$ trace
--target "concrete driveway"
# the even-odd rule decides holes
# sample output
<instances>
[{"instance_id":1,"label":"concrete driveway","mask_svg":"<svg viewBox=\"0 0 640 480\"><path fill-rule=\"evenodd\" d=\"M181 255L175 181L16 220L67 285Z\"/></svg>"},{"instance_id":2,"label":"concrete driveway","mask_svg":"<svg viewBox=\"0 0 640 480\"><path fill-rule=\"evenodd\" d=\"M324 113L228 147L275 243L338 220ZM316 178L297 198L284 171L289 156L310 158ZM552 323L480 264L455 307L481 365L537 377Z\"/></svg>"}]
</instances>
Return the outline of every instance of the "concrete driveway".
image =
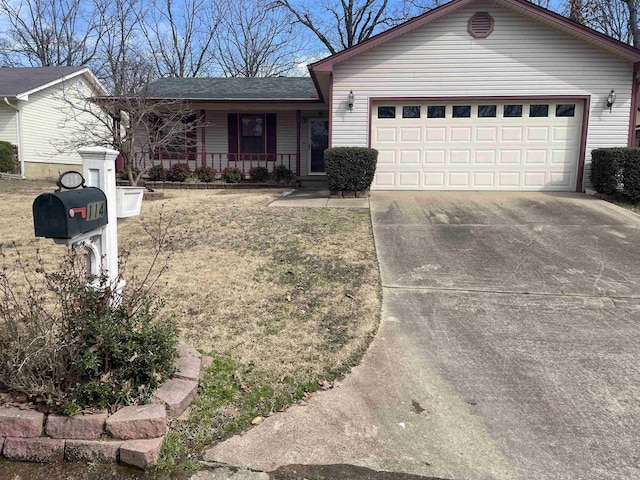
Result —
<instances>
[{"instance_id":1,"label":"concrete driveway","mask_svg":"<svg viewBox=\"0 0 640 480\"><path fill-rule=\"evenodd\" d=\"M383 316L380 331L361 365L335 390L314 396L311 402L270 418L243 436L230 439L207 452L206 459L267 471L289 464L350 464L375 469L454 479L640 479L640 251L640 217L604 202L573 194L462 193L443 192L417 193L390 192L372 194L371 210L383 284Z\"/></svg>"}]
</instances>

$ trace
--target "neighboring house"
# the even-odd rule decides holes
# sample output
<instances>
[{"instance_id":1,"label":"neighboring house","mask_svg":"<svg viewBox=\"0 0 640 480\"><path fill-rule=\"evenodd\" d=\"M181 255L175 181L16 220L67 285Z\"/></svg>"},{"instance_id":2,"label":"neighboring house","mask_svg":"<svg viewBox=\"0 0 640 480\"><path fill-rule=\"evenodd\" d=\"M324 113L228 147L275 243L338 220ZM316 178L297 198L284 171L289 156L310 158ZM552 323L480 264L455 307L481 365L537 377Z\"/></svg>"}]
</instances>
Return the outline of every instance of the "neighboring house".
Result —
<instances>
[{"instance_id":1,"label":"neighboring house","mask_svg":"<svg viewBox=\"0 0 640 480\"><path fill-rule=\"evenodd\" d=\"M312 78L162 80L156 92L170 97L203 100L195 105L205 113L209 124L203 131L192 161L220 167L260 154L273 155L274 161L295 158L295 171L299 177L323 173L322 152L324 145L372 147L380 151L373 190L528 190L583 191L587 180L592 148L634 145L638 91L640 51L525 0L455 0L308 67Z\"/></svg>"},{"instance_id":2,"label":"neighboring house","mask_svg":"<svg viewBox=\"0 0 640 480\"><path fill-rule=\"evenodd\" d=\"M70 140L77 136L77 130L91 123L90 115L82 113L83 107L80 103L74 112L68 101L82 102L82 99L71 100L81 91L88 97L107 94L105 90L87 67L25 67L17 68L1 67L0 72L0 140L9 142L18 147L18 155L21 168L21 174L27 178L52 178L66 170L80 168L81 160Z\"/></svg>"}]
</instances>

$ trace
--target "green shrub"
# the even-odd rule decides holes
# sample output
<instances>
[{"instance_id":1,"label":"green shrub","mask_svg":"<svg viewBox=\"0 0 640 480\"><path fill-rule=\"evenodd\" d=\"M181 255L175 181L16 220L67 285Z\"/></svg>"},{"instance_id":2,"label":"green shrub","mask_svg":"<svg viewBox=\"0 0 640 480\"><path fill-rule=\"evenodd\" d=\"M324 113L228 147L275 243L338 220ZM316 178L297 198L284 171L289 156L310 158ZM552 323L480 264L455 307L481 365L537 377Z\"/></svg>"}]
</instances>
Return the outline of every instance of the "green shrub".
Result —
<instances>
[{"instance_id":1,"label":"green shrub","mask_svg":"<svg viewBox=\"0 0 640 480\"><path fill-rule=\"evenodd\" d=\"M21 393L51 411L73 414L85 408L116 409L121 406L146 402L156 387L173 373L178 331L173 319L158 319L160 300L150 293L146 283L131 279L120 296L114 293L113 285L108 285L106 277L87 278L82 252L71 250L57 269L47 272L42 262L33 270L25 263L19 263L26 281L19 282L4 268L0 274L0 387Z\"/></svg>"},{"instance_id":2,"label":"green shrub","mask_svg":"<svg viewBox=\"0 0 640 480\"><path fill-rule=\"evenodd\" d=\"M216 171L212 168L207 166L203 166L195 169L194 174L201 182L208 183L214 182L216 178Z\"/></svg>"},{"instance_id":3,"label":"green shrub","mask_svg":"<svg viewBox=\"0 0 640 480\"><path fill-rule=\"evenodd\" d=\"M604 148L592 150L592 157L590 177L593 188L598 192L603 194L612 195L619 192L622 180L621 148Z\"/></svg>"},{"instance_id":4,"label":"green shrub","mask_svg":"<svg viewBox=\"0 0 640 480\"><path fill-rule=\"evenodd\" d=\"M153 165L148 171L148 176L150 181L166 181L168 174L168 170L161 165Z\"/></svg>"},{"instance_id":5,"label":"green shrub","mask_svg":"<svg viewBox=\"0 0 640 480\"><path fill-rule=\"evenodd\" d=\"M378 152L374 149L359 147L337 147L325 150L324 155L325 165L329 190L356 191L361 191L369 189L374 177L377 161Z\"/></svg>"},{"instance_id":6,"label":"green shrub","mask_svg":"<svg viewBox=\"0 0 640 480\"><path fill-rule=\"evenodd\" d=\"M187 178L192 176L192 172L188 164L182 163L176 163L171 166L168 171L167 176L168 181L180 182L184 182Z\"/></svg>"},{"instance_id":7,"label":"green shrub","mask_svg":"<svg viewBox=\"0 0 640 480\"><path fill-rule=\"evenodd\" d=\"M5 173L14 173L15 169L14 156L14 152L12 144L8 142L4 141L0 141L0 172Z\"/></svg>"},{"instance_id":8,"label":"green shrub","mask_svg":"<svg viewBox=\"0 0 640 480\"><path fill-rule=\"evenodd\" d=\"M251 181L255 183L264 183L268 182L270 178L270 174L267 168L259 166L260 167L255 167L251 168L249 173Z\"/></svg>"},{"instance_id":9,"label":"green shrub","mask_svg":"<svg viewBox=\"0 0 640 480\"><path fill-rule=\"evenodd\" d=\"M223 172L222 177L226 183L240 183L244 178L244 173L240 169L233 167L227 167Z\"/></svg>"},{"instance_id":10,"label":"green shrub","mask_svg":"<svg viewBox=\"0 0 640 480\"><path fill-rule=\"evenodd\" d=\"M117 173L117 178L120 180L128 181L129 179L129 173L127 169L124 169ZM135 166L132 170L132 171L134 178L140 173L140 169L136 167Z\"/></svg>"},{"instance_id":11,"label":"green shrub","mask_svg":"<svg viewBox=\"0 0 640 480\"><path fill-rule=\"evenodd\" d=\"M635 202L640 202L640 148L621 148L608 148L596 149L592 151L592 161L590 178L594 189L600 193L611 195L623 195Z\"/></svg>"},{"instance_id":12,"label":"green shrub","mask_svg":"<svg viewBox=\"0 0 640 480\"><path fill-rule=\"evenodd\" d=\"M295 175L289 168L284 165L279 165L274 168L273 174L274 180L278 183L287 184L291 184L295 179Z\"/></svg>"}]
</instances>

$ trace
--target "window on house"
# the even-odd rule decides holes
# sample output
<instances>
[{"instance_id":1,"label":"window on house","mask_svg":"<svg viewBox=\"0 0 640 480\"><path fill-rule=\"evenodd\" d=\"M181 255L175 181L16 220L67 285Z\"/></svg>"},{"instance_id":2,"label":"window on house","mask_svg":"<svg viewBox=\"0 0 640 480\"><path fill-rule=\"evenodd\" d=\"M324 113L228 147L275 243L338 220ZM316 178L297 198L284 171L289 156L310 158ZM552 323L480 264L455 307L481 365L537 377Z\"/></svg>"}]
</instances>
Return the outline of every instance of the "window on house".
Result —
<instances>
[{"instance_id":1,"label":"window on house","mask_svg":"<svg viewBox=\"0 0 640 480\"><path fill-rule=\"evenodd\" d=\"M575 104L557 104L556 107L556 117L574 117L575 115Z\"/></svg>"},{"instance_id":2,"label":"window on house","mask_svg":"<svg viewBox=\"0 0 640 480\"><path fill-rule=\"evenodd\" d=\"M378 118L383 119L391 119L396 118L396 107L394 106L379 106L378 109Z\"/></svg>"},{"instance_id":3,"label":"window on house","mask_svg":"<svg viewBox=\"0 0 640 480\"><path fill-rule=\"evenodd\" d=\"M401 107L403 108L402 114L403 118L420 118L420 113L421 109L420 106L405 106Z\"/></svg>"},{"instance_id":4,"label":"window on house","mask_svg":"<svg viewBox=\"0 0 640 480\"><path fill-rule=\"evenodd\" d=\"M427 118L445 118L446 109L445 106L428 106L427 111Z\"/></svg>"},{"instance_id":5,"label":"window on house","mask_svg":"<svg viewBox=\"0 0 640 480\"><path fill-rule=\"evenodd\" d=\"M471 113L471 106L469 105L459 105L457 106L453 106L453 118L469 118Z\"/></svg>"},{"instance_id":6,"label":"window on house","mask_svg":"<svg viewBox=\"0 0 640 480\"><path fill-rule=\"evenodd\" d=\"M478 117L481 118L491 118L496 117L496 105L479 105L478 108Z\"/></svg>"},{"instance_id":7,"label":"window on house","mask_svg":"<svg viewBox=\"0 0 640 480\"><path fill-rule=\"evenodd\" d=\"M240 139L241 153L265 153L265 139L264 130L265 122L264 115L247 115L243 114L240 118L240 126L241 132Z\"/></svg>"},{"instance_id":8,"label":"window on house","mask_svg":"<svg viewBox=\"0 0 640 480\"><path fill-rule=\"evenodd\" d=\"M507 118L511 118L522 117L523 105L512 104L510 105L504 105L503 112L503 117Z\"/></svg>"},{"instance_id":9,"label":"window on house","mask_svg":"<svg viewBox=\"0 0 640 480\"><path fill-rule=\"evenodd\" d=\"M534 104L530 105L529 113L529 117L535 118L536 117L548 117L548 113L549 105L543 104Z\"/></svg>"}]
</instances>

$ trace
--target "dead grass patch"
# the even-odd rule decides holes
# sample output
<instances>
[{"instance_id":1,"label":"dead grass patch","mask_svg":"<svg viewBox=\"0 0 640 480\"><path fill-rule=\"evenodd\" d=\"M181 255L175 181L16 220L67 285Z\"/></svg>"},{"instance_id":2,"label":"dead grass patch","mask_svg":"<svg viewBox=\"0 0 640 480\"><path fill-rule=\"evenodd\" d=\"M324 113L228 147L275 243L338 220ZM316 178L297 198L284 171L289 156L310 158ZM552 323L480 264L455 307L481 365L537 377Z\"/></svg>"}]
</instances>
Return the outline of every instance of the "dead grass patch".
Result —
<instances>
[{"instance_id":1,"label":"dead grass patch","mask_svg":"<svg viewBox=\"0 0 640 480\"><path fill-rule=\"evenodd\" d=\"M189 422L177 428L185 438L206 443L244 427L251 416L276 411L295 401L320 380L332 380L355 363L367 347L377 328L381 301L378 271L368 211L341 209L268 208L268 204L278 196L278 191L177 190L165 192L165 200L144 203L141 216L129 219L119 226L120 247L130 253L128 269L144 273L153 256L146 230L153 229L161 215L173 219L167 273L162 277L161 293L165 303L163 313L177 319L184 340L218 359L209 373ZM33 257L38 248L47 263L53 264L65 250L51 241L34 238L30 204L38 193L51 190L52 184L0 181L0 247L9 255L13 254L6 247L15 241L24 257Z\"/></svg>"}]
</instances>

